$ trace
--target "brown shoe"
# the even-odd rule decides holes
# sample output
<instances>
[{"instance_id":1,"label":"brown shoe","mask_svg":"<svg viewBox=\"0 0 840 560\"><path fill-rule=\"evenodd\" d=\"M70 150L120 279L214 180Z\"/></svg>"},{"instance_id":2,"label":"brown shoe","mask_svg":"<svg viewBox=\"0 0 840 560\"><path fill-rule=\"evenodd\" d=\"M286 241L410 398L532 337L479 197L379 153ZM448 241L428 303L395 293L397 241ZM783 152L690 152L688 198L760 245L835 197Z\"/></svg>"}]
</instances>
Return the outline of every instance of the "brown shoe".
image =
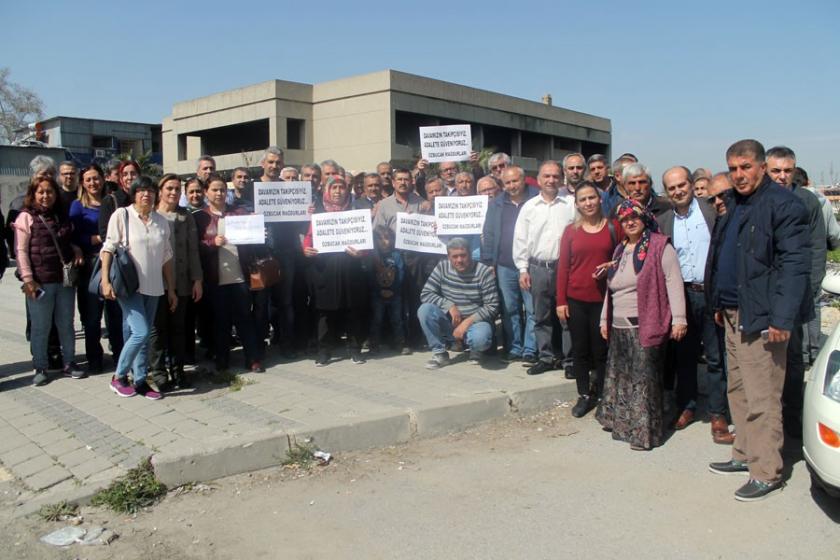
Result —
<instances>
[{"instance_id":1,"label":"brown shoe","mask_svg":"<svg viewBox=\"0 0 840 560\"><path fill-rule=\"evenodd\" d=\"M734 441L734 434L730 432L728 424L723 415L711 415L710 423L713 440L716 444L731 445Z\"/></svg>"},{"instance_id":2,"label":"brown shoe","mask_svg":"<svg viewBox=\"0 0 840 560\"><path fill-rule=\"evenodd\" d=\"M674 425L674 430L681 430L685 428L689 425L694 421L695 414L693 410L689 409L685 409L680 415Z\"/></svg>"}]
</instances>

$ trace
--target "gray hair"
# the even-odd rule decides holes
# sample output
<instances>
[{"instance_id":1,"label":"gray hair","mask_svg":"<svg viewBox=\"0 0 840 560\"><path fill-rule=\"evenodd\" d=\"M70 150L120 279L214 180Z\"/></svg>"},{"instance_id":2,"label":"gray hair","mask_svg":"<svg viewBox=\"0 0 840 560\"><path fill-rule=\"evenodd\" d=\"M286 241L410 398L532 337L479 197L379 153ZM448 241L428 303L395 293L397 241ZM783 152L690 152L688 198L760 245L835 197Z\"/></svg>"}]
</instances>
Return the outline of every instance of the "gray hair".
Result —
<instances>
[{"instance_id":1,"label":"gray hair","mask_svg":"<svg viewBox=\"0 0 840 560\"><path fill-rule=\"evenodd\" d=\"M562 164L564 170L567 162L570 158L575 157L579 157L583 162L585 168L587 165L586 160L584 156L580 153L570 153L563 157Z\"/></svg>"},{"instance_id":2,"label":"gray hair","mask_svg":"<svg viewBox=\"0 0 840 560\"><path fill-rule=\"evenodd\" d=\"M796 156L793 150L785 146L776 146L771 148L766 151L766 158L789 159L796 160Z\"/></svg>"},{"instance_id":3,"label":"gray hair","mask_svg":"<svg viewBox=\"0 0 840 560\"><path fill-rule=\"evenodd\" d=\"M379 174L372 172L365 172L363 178L363 182L368 180L369 179L376 179L377 181L381 181L381 178Z\"/></svg>"},{"instance_id":4,"label":"gray hair","mask_svg":"<svg viewBox=\"0 0 840 560\"><path fill-rule=\"evenodd\" d=\"M447 252L453 250L457 250L461 249L466 250L469 255L470 249L470 244L468 240L462 237L454 237L447 242L446 246Z\"/></svg>"},{"instance_id":5,"label":"gray hair","mask_svg":"<svg viewBox=\"0 0 840 560\"><path fill-rule=\"evenodd\" d=\"M499 161L503 161L507 165L511 165L511 159L509 155L505 153L501 152L496 152L489 157L488 162L488 166L492 166L494 164Z\"/></svg>"},{"instance_id":6,"label":"gray hair","mask_svg":"<svg viewBox=\"0 0 840 560\"><path fill-rule=\"evenodd\" d=\"M281 174L288 171L293 171L296 173L298 173L298 169L292 166L287 166L281 169Z\"/></svg>"},{"instance_id":7,"label":"gray hair","mask_svg":"<svg viewBox=\"0 0 840 560\"><path fill-rule=\"evenodd\" d=\"M241 171L244 172L250 177L251 173L247 167L240 167L242 166L232 169L234 170L230 173L233 177L236 173Z\"/></svg>"},{"instance_id":8,"label":"gray hair","mask_svg":"<svg viewBox=\"0 0 840 560\"><path fill-rule=\"evenodd\" d=\"M267 156L270 155L274 155L284 159L284 153L282 149L276 146L269 146L265 151L259 162L260 164L264 163Z\"/></svg>"},{"instance_id":9,"label":"gray hair","mask_svg":"<svg viewBox=\"0 0 840 560\"><path fill-rule=\"evenodd\" d=\"M301 167L301 173L305 169L315 170L319 173L317 174L321 174L321 166L316 163L309 163L311 164L306 164Z\"/></svg>"},{"instance_id":10,"label":"gray hair","mask_svg":"<svg viewBox=\"0 0 840 560\"><path fill-rule=\"evenodd\" d=\"M608 161L605 155L601 154L592 154L587 160L587 167L591 166L592 163L601 162L608 166Z\"/></svg>"},{"instance_id":11,"label":"gray hair","mask_svg":"<svg viewBox=\"0 0 840 560\"><path fill-rule=\"evenodd\" d=\"M481 183L487 181L492 181L498 189L503 190L503 185L499 179L495 175L489 174L491 175L486 175L480 178L476 183L476 189L478 190Z\"/></svg>"},{"instance_id":12,"label":"gray hair","mask_svg":"<svg viewBox=\"0 0 840 560\"><path fill-rule=\"evenodd\" d=\"M322 168L326 166L328 166L332 167L338 171L343 174L344 171L342 167L336 161L331 159L328 159L321 162L320 167Z\"/></svg>"},{"instance_id":13,"label":"gray hair","mask_svg":"<svg viewBox=\"0 0 840 560\"><path fill-rule=\"evenodd\" d=\"M640 163L633 163L623 168L622 177L625 180L630 177L635 177L645 175L652 183L652 178L649 169L644 165Z\"/></svg>"},{"instance_id":14,"label":"gray hair","mask_svg":"<svg viewBox=\"0 0 840 560\"><path fill-rule=\"evenodd\" d=\"M208 155L203 155L197 159L197 166L200 167L201 162L204 161L208 161L213 163L214 169L216 166L216 162L214 158L212 156Z\"/></svg>"},{"instance_id":15,"label":"gray hair","mask_svg":"<svg viewBox=\"0 0 840 560\"><path fill-rule=\"evenodd\" d=\"M469 176L471 183L474 183L474 178L472 173L467 171L458 171L460 172L456 173L455 178L457 181L457 178L463 175Z\"/></svg>"},{"instance_id":16,"label":"gray hair","mask_svg":"<svg viewBox=\"0 0 840 560\"><path fill-rule=\"evenodd\" d=\"M613 162L612 169L613 175L623 175L623 170L631 164L636 163L630 158L625 156L621 156Z\"/></svg>"},{"instance_id":17,"label":"gray hair","mask_svg":"<svg viewBox=\"0 0 840 560\"><path fill-rule=\"evenodd\" d=\"M79 168L78 167L75 162L68 160L63 160L65 161L61 161L58 165L59 168L65 166L73 167L75 169Z\"/></svg>"},{"instance_id":18,"label":"gray hair","mask_svg":"<svg viewBox=\"0 0 840 560\"><path fill-rule=\"evenodd\" d=\"M43 171L52 170L54 175L56 171L55 161L50 157L42 155L38 155L33 158L29 164L31 175L34 176Z\"/></svg>"}]
</instances>

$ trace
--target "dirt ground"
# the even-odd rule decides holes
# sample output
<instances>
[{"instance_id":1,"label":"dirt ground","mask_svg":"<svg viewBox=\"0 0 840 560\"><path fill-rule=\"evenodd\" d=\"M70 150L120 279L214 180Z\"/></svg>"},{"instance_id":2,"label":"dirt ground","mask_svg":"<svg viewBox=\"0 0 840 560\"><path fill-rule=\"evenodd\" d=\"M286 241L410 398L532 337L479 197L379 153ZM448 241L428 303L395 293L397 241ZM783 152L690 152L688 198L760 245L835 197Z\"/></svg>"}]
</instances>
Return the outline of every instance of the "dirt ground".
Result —
<instances>
[{"instance_id":1,"label":"dirt ground","mask_svg":"<svg viewBox=\"0 0 840 560\"><path fill-rule=\"evenodd\" d=\"M697 423L652 452L634 452L601 430L591 415L581 421L570 418L567 404L533 417L504 419L457 434L374 451L340 454L328 465L305 470L274 468L171 491L162 502L135 515L116 515L100 508L82 507L83 527L103 525L120 535L110 546L52 547L37 539L67 523L42 521L38 516L8 520L0 530L0 559L99 559L402 558L554 558L567 553L586 554L587 558L646 557L836 558L840 545L840 504L810 491L806 472L794 449L787 458L795 470L784 492L763 502L745 505L732 500L732 492L746 480L706 473L706 461L725 459L729 449L711 444L707 424ZM12 482L0 482L0 492L6 507L14 499Z\"/></svg>"}]
</instances>

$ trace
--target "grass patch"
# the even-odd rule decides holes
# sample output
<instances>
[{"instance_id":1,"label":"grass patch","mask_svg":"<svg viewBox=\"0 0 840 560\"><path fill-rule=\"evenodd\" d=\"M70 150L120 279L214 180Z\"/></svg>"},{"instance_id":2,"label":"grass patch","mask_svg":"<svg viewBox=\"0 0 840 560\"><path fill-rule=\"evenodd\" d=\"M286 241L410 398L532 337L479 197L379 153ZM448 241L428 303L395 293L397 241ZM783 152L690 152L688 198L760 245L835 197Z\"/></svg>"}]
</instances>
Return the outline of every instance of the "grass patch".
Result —
<instances>
[{"instance_id":1,"label":"grass patch","mask_svg":"<svg viewBox=\"0 0 840 560\"><path fill-rule=\"evenodd\" d=\"M122 513L135 513L138 509L152 505L166 494L167 488L155 476L151 463L151 459L147 458L138 466L130 470L122 477L113 482L109 487L93 496L91 504L97 506L105 506L114 511Z\"/></svg>"},{"instance_id":2,"label":"grass patch","mask_svg":"<svg viewBox=\"0 0 840 560\"><path fill-rule=\"evenodd\" d=\"M827 260L830 262L836 263L840 263L840 248L827 252Z\"/></svg>"},{"instance_id":3,"label":"grass patch","mask_svg":"<svg viewBox=\"0 0 840 560\"><path fill-rule=\"evenodd\" d=\"M288 468L299 469L308 469L313 465L316 460L314 456L315 446L309 443L302 444L292 440L291 437L287 436L289 444L286 458L282 461L281 465Z\"/></svg>"},{"instance_id":4,"label":"grass patch","mask_svg":"<svg viewBox=\"0 0 840 560\"><path fill-rule=\"evenodd\" d=\"M212 382L216 384L227 385L232 393L242 390L244 386L255 384L256 380L238 374L234 374L228 371L221 371L213 374L211 378Z\"/></svg>"},{"instance_id":5,"label":"grass patch","mask_svg":"<svg viewBox=\"0 0 840 560\"><path fill-rule=\"evenodd\" d=\"M38 513L42 520L52 522L59 521L67 517L75 516L78 510L78 505L66 502L67 501L62 501L55 504L46 505L41 507Z\"/></svg>"}]
</instances>

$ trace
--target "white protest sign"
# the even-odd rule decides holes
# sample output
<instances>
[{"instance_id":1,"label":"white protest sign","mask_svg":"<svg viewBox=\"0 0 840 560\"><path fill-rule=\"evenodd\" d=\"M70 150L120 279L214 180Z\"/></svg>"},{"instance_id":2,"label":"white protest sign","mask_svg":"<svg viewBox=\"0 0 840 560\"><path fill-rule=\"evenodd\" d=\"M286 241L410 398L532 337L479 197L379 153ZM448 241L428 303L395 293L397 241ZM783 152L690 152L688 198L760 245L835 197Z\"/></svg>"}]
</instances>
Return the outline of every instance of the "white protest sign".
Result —
<instances>
[{"instance_id":1,"label":"white protest sign","mask_svg":"<svg viewBox=\"0 0 840 560\"><path fill-rule=\"evenodd\" d=\"M373 248L371 210L367 209L349 211L320 213L311 215L311 222L313 238L313 247L321 253L342 252L348 247L358 250L369 250Z\"/></svg>"},{"instance_id":2,"label":"white protest sign","mask_svg":"<svg viewBox=\"0 0 840 560\"><path fill-rule=\"evenodd\" d=\"M431 163L462 161L468 161L472 148L471 125L450 125L447 126L419 127L421 152L422 158Z\"/></svg>"},{"instance_id":3,"label":"white protest sign","mask_svg":"<svg viewBox=\"0 0 840 560\"><path fill-rule=\"evenodd\" d=\"M440 254L447 254L446 245L440 241L435 232L436 217L429 215L404 213L399 211L396 215L396 233L395 248L399 249L425 253Z\"/></svg>"},{"instance_id":4,"label":"white protest sign","mask_svg":"<svg viewBox=\"0 0 840 560\"><path fill-rule=\"evenodd\" d=\"M280 222L309 221L309 215L308 210L311 203L311 181L296 181L294 182L254 182L254 205L256 213L264 215L266 223Z\"/></svg>"},{"instance_id":5,"label":"white protest sign","mask_svg":"<svg viewBox=\"0 0 840 560\"><path fill-rule=\"evenodd\" d=\"M435 217L437 221L437 235L464 235L481 234L488 206L488 195L476 195L474 196L437 197L434 199L435 205Z\"/></svg>"},{"instance_id":6,"label":"white protest sign","mask_svg":"<svg viewBox=\"0 0 840 560\"><path fill-rule=\"evenodd\" d=\"M265 225L263 215L259 214L253 215L229 215L224 218L224 236L228 243L236 245L259 244L265 243Z\"/></svg>"}]
</instances>

